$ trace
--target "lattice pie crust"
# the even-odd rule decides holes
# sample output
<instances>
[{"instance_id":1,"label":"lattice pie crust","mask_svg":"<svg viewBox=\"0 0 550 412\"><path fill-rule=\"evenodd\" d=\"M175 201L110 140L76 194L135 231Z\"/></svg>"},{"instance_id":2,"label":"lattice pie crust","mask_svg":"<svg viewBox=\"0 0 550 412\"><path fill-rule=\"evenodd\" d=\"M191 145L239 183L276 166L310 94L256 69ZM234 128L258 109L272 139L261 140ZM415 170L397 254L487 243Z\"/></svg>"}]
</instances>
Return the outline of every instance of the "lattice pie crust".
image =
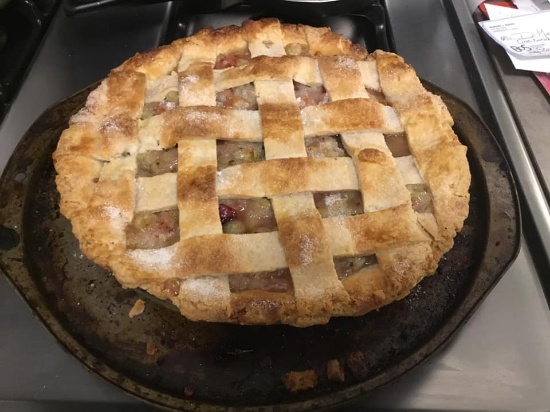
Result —
<instances>
[{"instance_id":1,"label":"lattice pie crust","mask_svg":"<svg viewBox=\"0 0 550 412\"><path fill-rule=\"evenodd\" d=\"M88 98L85 107L72 117L69 128L62 133L54 158L61 211L70 220L84 255L111 271L125 288L142 288L162 299L170 299L188 319L249 324L285 323L299 327L325 323L333 316L359 316L406 296L421 279L435 271L442 254L449 250L468 213L470 176L465 149L452 130L453 121L441 99L425 90L412 68L395 54L379 51L370 54L327 29L296 25L284 25L275 20L261 20L216 30L208 30L132 58L114 70ZM258 229L256 233L225 233L227 216L233 220L236 212L223 199L250 199L254 203L259 197L269 207L274 227ZM322 216L314 199L321 193L326 204L342 191L357 192L360 211ZM242 157L242 147L257 146L264 157L232 162L220 169L218 163L220 143L237 147L236 155ZM149 153L163 155L173 148L175 167L142 174L140 163ZM343 153L332 157L308 151L323 138ZM422 187L429 205L417 209L411 187ZM398 156L389 144L392 136L402 136L407 152ZM176 226L166 229L170 234L155 248L160 232L167 224L162 216L171 216ZM234 98L247 92L255 100L242 109ZM337 266L355 266L357 257L362 257L354 271L336 271ZM297 99L298 90L306 93Z\"/></svg>"}]
</instances>

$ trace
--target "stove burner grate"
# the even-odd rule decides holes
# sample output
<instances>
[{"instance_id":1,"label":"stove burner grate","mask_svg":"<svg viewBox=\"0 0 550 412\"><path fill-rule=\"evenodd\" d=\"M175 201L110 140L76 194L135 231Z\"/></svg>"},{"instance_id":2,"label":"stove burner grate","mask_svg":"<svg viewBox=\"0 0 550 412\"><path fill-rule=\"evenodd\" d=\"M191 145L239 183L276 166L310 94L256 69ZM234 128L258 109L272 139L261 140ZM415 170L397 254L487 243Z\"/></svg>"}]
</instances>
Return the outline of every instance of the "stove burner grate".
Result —
<instances>
[{"instance_id":1,"label":"stove burner grate","mask_svg":"<svg viewBox=\"0 0 550 412\"><path fill-rule=\"evenodd\" d=\"M1 122L17 92L27 70L31 63L35 53L56 8L59 0L10 0L2 9L0 15L0 122Z\"/></svg>"},{"instance_id":2,"label":"stove burner grate","mask_svg":"<svg viewBox=\"0 0 550 412\"><path fill-rule=\"evenodd\" d=\"M359 8L352 13L325 15L321 13L306 13L307 10L313 11L318 4L308 4L308 9L296 9L296 13L288 13L295 7L285 8L286 4L290 5L296 3L283 0L219 0L215 2L208 2L196 0L175 2L175 7L163 43L167 44L178 38L187 37L204 28L218 28L230 25L241 25L244 20L251 19L255 20L268 17L278 18L285 23L299 23L317 27L329 27L334 31L349 39L354 43L366 47L369 52L379 49L390 51L394 51L393 43L387 21L385 7L377 0L354 0L354 4L359 4Z\"/></svg>"}]
</instances>

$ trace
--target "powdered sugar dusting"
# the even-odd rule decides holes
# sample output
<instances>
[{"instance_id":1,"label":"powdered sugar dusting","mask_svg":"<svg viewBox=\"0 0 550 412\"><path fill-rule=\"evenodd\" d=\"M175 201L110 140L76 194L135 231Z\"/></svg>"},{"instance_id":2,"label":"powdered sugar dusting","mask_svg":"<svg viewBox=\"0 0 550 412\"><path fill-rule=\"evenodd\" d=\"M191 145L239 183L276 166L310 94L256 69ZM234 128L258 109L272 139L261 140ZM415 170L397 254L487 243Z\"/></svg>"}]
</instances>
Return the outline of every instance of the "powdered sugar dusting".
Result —
<instances>
[{"instance_id":1,"label":"powdered sugar dusting","mask_svg":"<svg viewBox=\"0 0 550 412\"><path fill-rule=\"evenodd\" d=\"M397 112L393 107L387 106L383 106L384 115L386 119L386 127L393 133L398 133L404 130L399 116Z\"/></svg>"},{"instance_id":2,"label":"powdered sugar dusting","mask_svg":"<svg viewBox=\"0 0 550 412\"><path fill-rule=\"evenodd\" d=\"M105 206L102 211L102 215L109 219L111 226L118 231L123 230L124 226L123 211L117 207L111 206Z\"/></svg>"},{"instance_id":3,"label":"powdered sugar dusting","mask_svg":"<svg viewBox=\"0 0 550 412\"><path fill-rule=\"evenodd\" d=\"M324 198L325 205L328 207L331 207L337 204L342 200L342 196L338 193L334 193L326 196Z\"/></svg>"},{"instance_id":4,"label":"powdered sugar dusting","mask_svg":"<svg viewBox=\"0 0 550 412\"><path fill-rule=\"evenodd\" d=\"M358 65L356 61L353 58L345 56L339 56L336 61L337 63L338 68L345 69L358 69Z\"/></svg>"},{"instance_id":5,"label":"powdered sugar dusting","mask_svg":"<svg viewBox=\"0 0 550 412\"><path fill-rule=\"evenodd\" d=\"M122 131L116 119L112 118L107 118L102 122L101 129L102 130L106 132L120 132Z\"/></svg>"},{"instance_id":6,"label":"powdered sugar dusting","mask_svg":"<svg viewBox=\"0 0 550 412\"><path fill-rule=\"evenodd\" d=\"M69 123L70 124L90 122L94 121L94 114L86 107L84 107L81 109L75 114L70 118Z\"/></svg>"},{"instance_id":7,"label":"powdered sugar dusting","mask_svg":"<svg viewBox=\"0 0 550 412\"><path fill-rule=\"evenodd\" d=\"M221 171L217 171L217 190L221 193L225 190L231 189L233 187L237 186L240 181L242 180L243 176L241 168L237 166L231 166Z\"/></svg>"},{"instance_id":8,"label":"powdered sugar dusting","mask_svg":"<svg viewBox=\"0 0 550 412\"><path fill-rule=\"evenodd\" d=\"M300 238L299 251L299 258L301 265L308 265L313 262L313 258L316 248L316 243L314 239L308 236Z\"/></svg>"},{"instance_id":9,"label":"powdered sugar dusting","mask_svg":"<svg viewBox=\"0 0 550 412\"><path fill-rule=\"evenodd\" d=\"M120 209L113 206L107 206L103 208L103 214L110 219L117 219L122 217L122 212Z\"/></svg>"},{"instance_id":10,"label":"powdered sugar dusting","mask_svg":"<svg viewBox=\"0 0 550 412\"><path fill-rule=\"evenodd\" d=\"M331 219L335 226L341 229L347 229L347 221L345 216L341 215L340 216L332 217Z\"/></svg>"},{"instance_id":11,"label":"powdered sugar dusting","mask_svg":"<svg viewBox=\"0 0 550 412\"><path fill-rule=\"evenodd\" d=\"M189 84L194 84L198 83L200 78L196 75L195 74L191 74L186 76L182 79L182 80Z\"/></svg>"},{"instance_id":12,"label":"powdered sugar dusting","mask_svg":"<svg viewBox=\"0 0 550 412\"><path fill-rule=\"evenodd\" d=\"M197 123L206 121L211 122L215 122L222 121L223 117L218 113L211 111L196 110L185 113L185 120L191 123Z\"/></svg>"},{"instance_id":13,"label":"powdered sugar dusting","mask_svg":"<svg viewBox=\"0 0 550 412\"><path fill-rule=\"evenodd\" d=\"M174 256L174 248L168 247L169 248L155 249L138 249L132 250L127 252L128 255L138 263L143 266L147 269L167 269L172 265L172 261Z\"/></svg>"},{"instance_id":14,"label":"powdered sugar dusting","mask_svg":"<svg viewBox=\"0 0 550 412\"><path fill-rule=\"evenodd\" d=\"M87 99L86 106L92 113L96 113L94 109L104 107L107 102L108 80L104 79L99 86L90 93Z\"/></svg>"},{"instance_id":15,"label":"powdered sugar dusting","mask_svg":"<svg viewBox=\"0 0 550 412\"><path fill-rule=\"evenodd\" d=\"M305 292L303 295L309 297L307 298L311 299L324 296L327 292L325 288L325 285L319 284L316 283L318 282L309 282L305 285Z\"/></svg>"},{"instance_id":16,"label":"powdered sugar dusting","mask_svg":"<svg viewBox=\"0 0 550 412\"><path fill-rule=\"evenodd\" d=\"M196 298L207 300L219 300L222 298L228 297L229 293L229 288L228 283L225 278L221 278L206 276L208 277L192 278L184 281L181 286L181 291L187 293Z\"/></svg>"},{"instance_id":17,"label":"powdered sugar dusting","mask_svg":"<svg viewBox=\"0 0 550 412\"><path fill-rule=\"evenodd\" d=\"M411 264L409 260L403 257L398 256L397 258L394 262L393 269L398 275L404 275L409 273L411 269Z\"/></svg>"}]
</instances>

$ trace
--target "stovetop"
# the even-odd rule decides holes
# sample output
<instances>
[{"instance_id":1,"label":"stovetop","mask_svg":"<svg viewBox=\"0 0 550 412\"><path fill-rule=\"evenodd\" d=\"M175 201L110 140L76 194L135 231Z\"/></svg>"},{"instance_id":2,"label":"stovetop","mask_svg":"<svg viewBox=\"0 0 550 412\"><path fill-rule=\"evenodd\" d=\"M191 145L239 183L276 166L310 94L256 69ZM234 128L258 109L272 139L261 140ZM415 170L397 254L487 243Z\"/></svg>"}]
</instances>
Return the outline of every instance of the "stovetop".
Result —
<instances>
[{"instance_id":1,"label":"stovetop","mask_svg":"<svg viewBox=\"0 0 550 412\"><path fill-rule=\"evenodd\" d=\"M39 44L57 7L59 0L2 0L0 8L0 122L1 122L11 102L16 96L18 89L35 54Z\"/></svg>"},{"instance_id":2,"label":"stovetop","mask_svg":"<svg viewBox=\"0 0 550 412\"><path fill-rule=\"evenodd\" d=\"M545 409L550 403L550 358L550 317L533 258L525 242L533 240L526 237L516 261L469 322L449 345L425 364L396 383L378 391L345 411L359 411L368 407L395 410L510 410ZM58 10L31 68L4 121L0 126L0 171L4 168L8 158L26 129L45 108L106 75L109 70L136 52L149 49L168 41L175 36L186 35L206 24L207 10L197 10L201 17L190 19L184 1L149 5L115 7L103 10L93 10L70 17ZM0 411L112 410L152 410L89 373L73 358L60 348L4 277L0 277L0 323L4 337L0 344ZM510 111L494 102L487 108L488 99L475 81L491 74L473 74L468 56L464 49L466 33L476 34L475 27L463 18L456 20L465 9L461 1L443 3L437 0L417 0L413 6L409 0L386 0L387 12L393 35L388 44L416 68L420 76L460 97L482 115L506 148L509 144L501 128L509 119L503 117ZM365 24L365 18L356 12L352 17L331 19L336 31L353 38ZM257 10L233 4L219 24L238 22ZM529 167L516 157L515 169ZM169 20L179 16L173 29L167 29ZM370 34L362 38L371 39L377 28L376 22ZM500 116L498 123L494 114L497 110ZM529 179L522 174L521 183Z\"/></svg>"},{"instance_id":3,"label":"stovetop","mask_svg":"<svg viewBox=\"0 0 550 412\"><path fill-rule=\"evenodd\" d=\"M207 2L193 0L191 1L174 3L174 9L165 38L167 43L175 39L188 36L206 27L217 28L232 25L239 25L246 19L277 18L286 23L299 23L317 27L327 27L371 51L381 49L389 51L393 49L389 28L386 22L386 15L384 7L379 0L368 0L356 1L357 6L350 8L354 12L341 15L326 15L320 12L316 14L300 12L293 14L283 13L274 6L266 8L264 1L250 0L234 0L228 1L224 4L214 4ZM284 1L271 0L271 4L279 5L284 8Z\"/></svg>"}]
</instances>

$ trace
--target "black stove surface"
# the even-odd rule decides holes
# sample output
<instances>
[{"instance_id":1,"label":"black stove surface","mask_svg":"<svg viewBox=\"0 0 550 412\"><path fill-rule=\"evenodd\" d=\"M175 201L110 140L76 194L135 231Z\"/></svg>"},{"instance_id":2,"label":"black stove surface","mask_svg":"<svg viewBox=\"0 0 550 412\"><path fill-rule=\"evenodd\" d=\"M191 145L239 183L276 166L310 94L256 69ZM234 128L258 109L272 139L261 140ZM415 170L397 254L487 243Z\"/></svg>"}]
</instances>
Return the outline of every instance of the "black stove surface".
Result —
<instances>
[{"instance_id":1,"label":"black stove surface","mask_svg":"<svg viewBox=\"0 0 550 412\"><path fill-rule=\"evenodd\" d=\"M380 0L334 0L305 2L301 0L180 0L175 2L171 17L163 43L166 44L178 38L189 36L203 28L217 28L230 25L239 25L245 20L275 17L286 23L299 23L319 27L329 26L334 31L365 47L370 51L377 49L394 50L390 35L385 8ZM112 6L120 6L130 3L135 4L161 2L166 0L65 0L64 7L67 14L72 15Z\"/></svg>"},{"instance_id":2,"label":"black stove surface","mask_svg":"<svg viewBox=\"0 0 550 412\"><path fill-rule=\"evenodd\" d=\"M0 123L3 118L16 94L25 74L31 63L38 46L50 22L59 0L8 0L7 4L0 10Z\"/></svg>"},{"instance_id":3,"label":"black stove surface","mask_svg":"<svg viewBox=\"0 0 550 412\"><path fill-rule=\"evenodd\" d=\"M312 4L310 9L301 9L292 14L288 13L289 6L285 9L285 0L272 1L238 0L221 0L214 2L190 0L176 2L174 11L164 41L167 44L178 38L187 37L204 28L218 28L230 25L240 25L244 21L250 19L255 20L263 18L277 18L286 23L298 23L318 27L327 27L349 39L354 43L364 46L371 52L377 49L393 51L394 49L389 30L384 6L377 0L363 0L353 12L336 15L323 15L319 13L308 13L307 10L311 10L318 5Z\"/></svg>"}]
</instances>

